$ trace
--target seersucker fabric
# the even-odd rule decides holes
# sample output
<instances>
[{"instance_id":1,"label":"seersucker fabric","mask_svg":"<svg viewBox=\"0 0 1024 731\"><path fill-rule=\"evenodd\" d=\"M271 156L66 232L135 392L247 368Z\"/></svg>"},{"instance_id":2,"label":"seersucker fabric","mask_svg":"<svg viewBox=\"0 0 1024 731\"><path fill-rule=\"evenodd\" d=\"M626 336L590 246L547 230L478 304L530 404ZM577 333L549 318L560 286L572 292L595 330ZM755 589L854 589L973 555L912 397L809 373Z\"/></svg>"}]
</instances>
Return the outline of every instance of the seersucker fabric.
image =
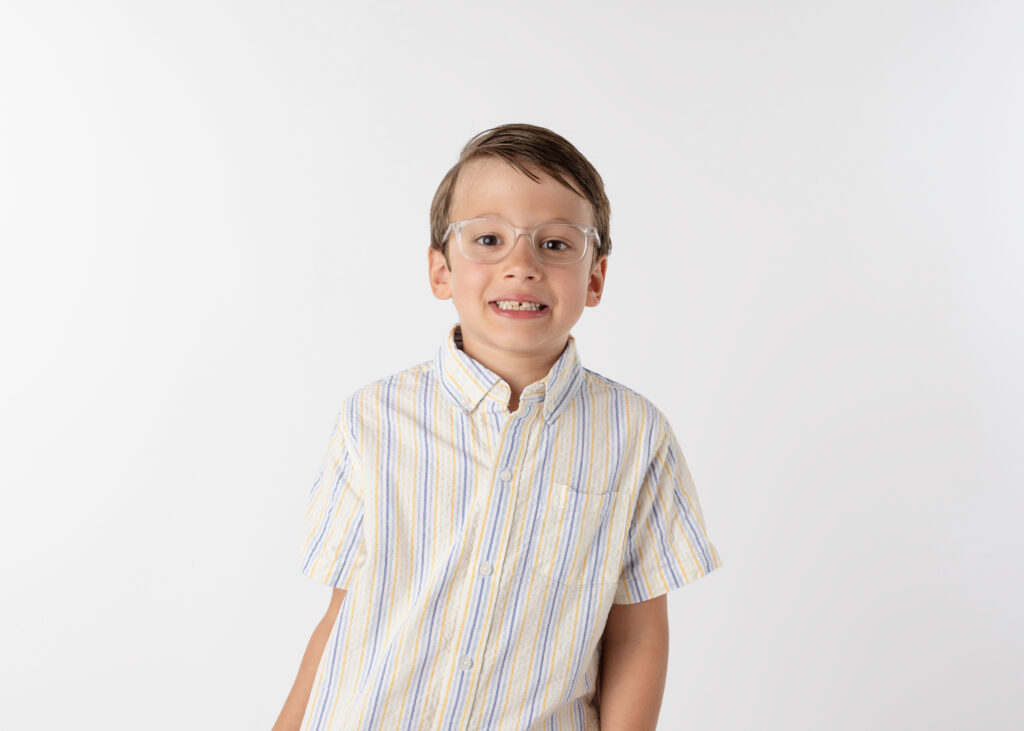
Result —
<instances>
[{"instance_id":1,"label":"seersucker fabric","mask_svg":"<svg viewBox=\"0 0 1024 731\"><path fill-rule=\"evenodd\" d=\"M597 693L601 635L611 605L645 601L690 583L722 565L709 539L692 477L674 433L662 412L639 393L582 367L573 336L545 378L524 388L516 412L508 412L509 384L460 349L461 332L455 324L435 358L366 385L343 400L319 475L311 487L302 552L302 571L315 580L347 591L316 673L302 728L320 731L378 729L598 729Z\"/></svg>"}]
</instances>

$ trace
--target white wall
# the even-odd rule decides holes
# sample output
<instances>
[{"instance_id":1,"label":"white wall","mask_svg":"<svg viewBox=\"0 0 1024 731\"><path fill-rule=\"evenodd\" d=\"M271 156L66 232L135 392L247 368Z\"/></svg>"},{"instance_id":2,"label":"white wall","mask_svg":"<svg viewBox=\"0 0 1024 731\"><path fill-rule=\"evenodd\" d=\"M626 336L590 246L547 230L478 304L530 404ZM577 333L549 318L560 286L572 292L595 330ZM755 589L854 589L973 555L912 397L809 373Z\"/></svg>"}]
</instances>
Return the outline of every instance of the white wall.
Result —
<instances>
[{"instance_id":1,"label":"white wall","mask_svg":"<svg viewBox=\"0 0 1024 731\"><path fill-rule=\"evenodd\" d=\"M603 173L612 203L614 244L603 305L586 313L574 332L585 365L649 396L666 411L686 453L724 569L671 595L672 651L661 729L1016 729L1023 723L1022 461L1022 164L1021 5L995 2L479 3L202 2L5 3L0 10L0 390L0 554L5 728L269 729L329 593L297 572L305 500L342 397L367 381L430 358L456 316L450 303L432 299L426 280L427 211L434 188L470 135L505 121L533 121L568 136Z\"/></svg>"}]
</instances>

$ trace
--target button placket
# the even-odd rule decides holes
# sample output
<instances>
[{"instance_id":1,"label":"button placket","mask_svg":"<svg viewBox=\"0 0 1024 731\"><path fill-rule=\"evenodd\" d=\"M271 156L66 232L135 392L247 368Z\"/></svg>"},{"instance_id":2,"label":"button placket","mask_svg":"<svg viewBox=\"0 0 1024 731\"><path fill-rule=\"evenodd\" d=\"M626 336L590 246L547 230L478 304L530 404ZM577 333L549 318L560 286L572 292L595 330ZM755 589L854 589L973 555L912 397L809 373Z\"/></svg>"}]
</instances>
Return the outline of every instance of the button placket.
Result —
<instances>
[{"instance_id":1,"label":"button placket","mask_svg":"<svg viewBox=\"0 0 1024 731\"><path fill-rule=\"evenodd\" d=\"M492 516L503 524L503 530L497 558L501 559L500 551L507 550L512 521L502 520L503 510L514 510L515 501L514 496L513 481L516 476L511 467L522 462L524 452L535 446L537 435L537 429L524 430L521 435L521 440L515 443L509 441L509 427L518 420L529 418L532 410L522 408L502 426L497 443L497 452L494 464L497 471L496 478L501 483L501 487L508 495L508 499L500 503L497 514ZM494 629L491 625L496 603L493 585L485 589L489 594L483 621L480 625L480 634L467 644L465 636L460 642L460 647L453 648L456 653L462 648L473 652L479 643L485 642ZM483 559L478 565L479 574L488 577L496 575L496 564ZM473 655L467 654L458 658L457 665L462 672L467 672L474 667ZM466 698L473 697L480 674L474 673L467 677L469 685L466 691Z\"/></svg>"}]
</instances>

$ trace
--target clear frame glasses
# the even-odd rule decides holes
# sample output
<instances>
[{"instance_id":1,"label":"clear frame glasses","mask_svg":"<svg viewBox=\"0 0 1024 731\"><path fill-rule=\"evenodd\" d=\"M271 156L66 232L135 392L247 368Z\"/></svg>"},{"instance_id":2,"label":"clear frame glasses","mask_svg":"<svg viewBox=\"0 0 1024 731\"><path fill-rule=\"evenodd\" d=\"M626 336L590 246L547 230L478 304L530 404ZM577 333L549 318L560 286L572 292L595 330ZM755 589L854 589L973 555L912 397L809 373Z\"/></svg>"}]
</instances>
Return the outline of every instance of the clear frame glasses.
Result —
<instances>
[{"instance_id":1,"label":"clear frame glasses","mask_svg":"<svg viewBox=\"0 0 1024 731\"><path fill-rule=\"evenodd\" d=\"M598 245L600 240L595 227L559 222L544 223L531 229L518 228L500 218L475 218L451 223L445 231L442 242L454 233L458 248L466 259L480 263L496 263L506 258L521 235L526 235L531 243L531 248L538 260L545 264L565 265L575 263L583 259L591 245Z\"/></svg>"}]
</instances>

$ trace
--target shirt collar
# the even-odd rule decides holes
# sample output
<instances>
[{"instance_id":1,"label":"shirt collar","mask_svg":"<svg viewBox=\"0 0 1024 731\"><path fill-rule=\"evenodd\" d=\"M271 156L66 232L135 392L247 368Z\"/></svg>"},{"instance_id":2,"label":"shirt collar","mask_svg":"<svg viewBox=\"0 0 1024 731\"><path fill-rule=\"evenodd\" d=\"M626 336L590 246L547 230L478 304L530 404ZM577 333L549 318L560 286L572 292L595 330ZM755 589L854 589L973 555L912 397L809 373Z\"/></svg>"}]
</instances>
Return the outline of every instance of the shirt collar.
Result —
<instances>
[{"instance_id":1,"label":"shirt collar","mask_svg":"<svg viewBox=\"0 0 1024 731\"><path fill-rule=\"evenodd\" d=\"M503 379L467 354L459 346L461 342L461 327L457 324L451 328L445 341L437 351L434 366L443 391L452 402L467 412L471 412L484 402L487 407L501 408L506 407L511 395L511 389ZM543 399L544 418L546 422L552 422L569 402L582 385L584 373L580 363L573 336L569 335L567 345L544 378L527 386L519 400Z\"/></svg>"}]
</instances>

